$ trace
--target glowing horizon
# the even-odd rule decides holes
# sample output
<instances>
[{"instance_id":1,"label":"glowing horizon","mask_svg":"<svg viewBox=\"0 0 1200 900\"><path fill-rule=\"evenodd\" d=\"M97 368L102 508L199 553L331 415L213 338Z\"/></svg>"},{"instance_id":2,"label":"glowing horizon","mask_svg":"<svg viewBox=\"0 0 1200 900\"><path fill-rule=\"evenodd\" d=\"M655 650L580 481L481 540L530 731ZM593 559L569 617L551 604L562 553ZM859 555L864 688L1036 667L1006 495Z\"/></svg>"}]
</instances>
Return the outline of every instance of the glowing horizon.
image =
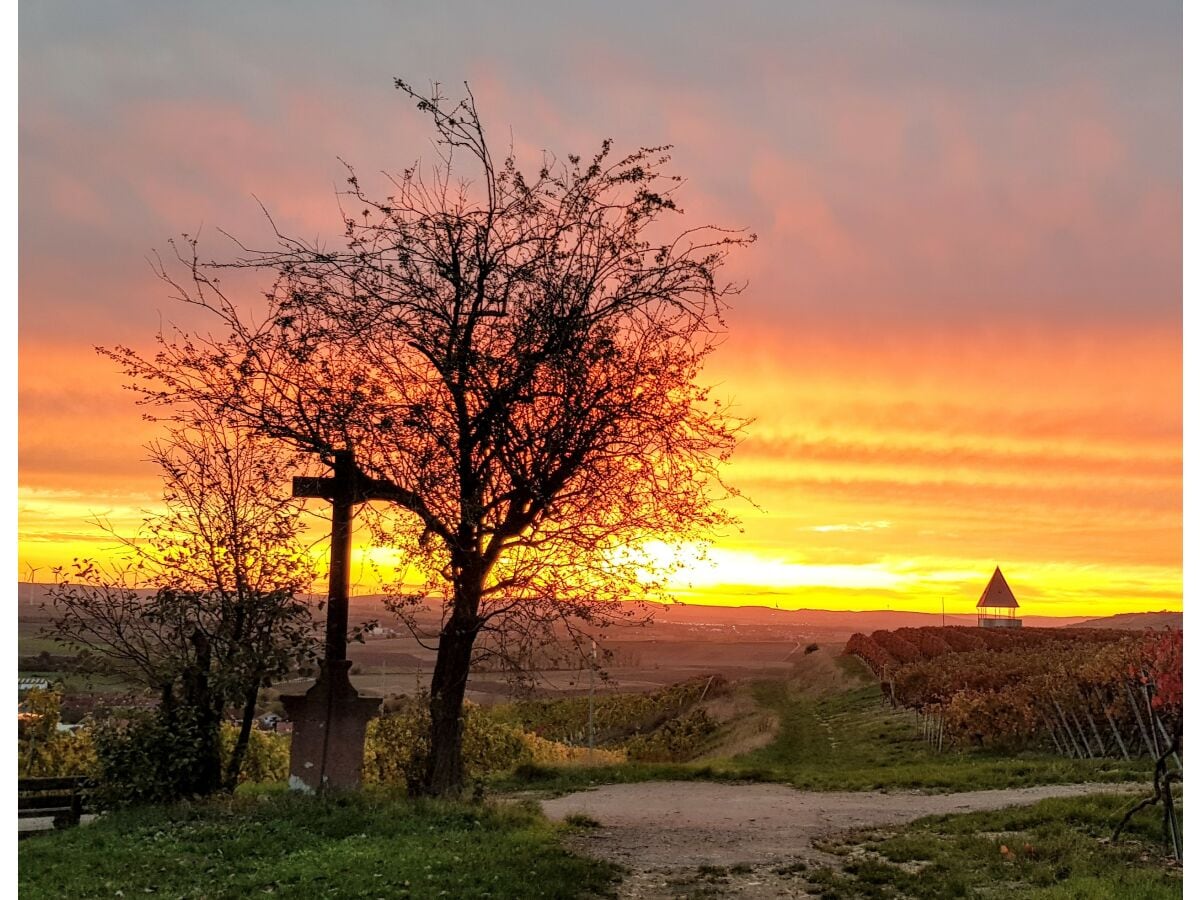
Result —
<instances>
[{"instance_id":1,"label":"glowing horizon","mask_svg":"<svg viewBox=\"0 0 1200 900\"><path fill-rule=\"evenodd\" d=\"M688 602L850 609L879 608L969 612L998 564L1028 615L1101 615L1182 608L1181 13L1105 2L1055 9L878 6L868 12L762 0L739 12L715 3L693 3L686 23L655 7L626 18L583 5L557 17L480 7L470 35L435 4L345 17L315 3L301 15L115 7L105 11L49 1L22 11L20 51L20 236L18 580L79 557L111 555L113 542L91 519L128 535L159 502L159 481L140 448L156 435L95 345L125 344L147 352L161 323L208 324L172 303L144 259L174 234L199 231L206 256L228 252L217 226L258 247L271 239L257 197L283 231L327 240L338 234L339 156L356 166L369 192L382 188L381 168L396 171L431 152L428 127L392 90L391 77L471 84L486 124L528 169L544 152L588 154L609 135L618 150L673 143L686 225L712 223L756 231L759 243L731 259L726 275L749 285L728 313L729 332L703 377L753 421L726 474L755 503L732 504L744 530L717 537L708 563L692 561L673 587ZM356 545L356 593L378 588L367 559L388 556ZM679 30L687 39L666 52L659 37Z\"/></svg>"}]
</instances>

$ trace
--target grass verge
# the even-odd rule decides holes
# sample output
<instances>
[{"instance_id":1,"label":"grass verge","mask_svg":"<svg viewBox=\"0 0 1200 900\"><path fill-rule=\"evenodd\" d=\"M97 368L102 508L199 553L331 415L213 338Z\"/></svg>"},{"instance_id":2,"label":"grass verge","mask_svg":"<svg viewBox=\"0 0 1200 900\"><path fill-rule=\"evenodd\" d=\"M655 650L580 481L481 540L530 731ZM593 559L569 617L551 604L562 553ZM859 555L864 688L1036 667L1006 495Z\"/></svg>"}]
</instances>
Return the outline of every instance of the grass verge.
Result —
<instances>
[{"instance_id":1,"label":"grass verge","mask_svg":"<svg viewBox=\"0 0 1200 900\"><path fill-rule=\"evenodd\" d=\"M816 867L795 873L815 894L832 898L931 898L987 897L1092 900L1164 900L1182 897L1182 868L1164 856L1160 815L1148 810L1139 814L1117 844L1108 843L1113 827L1130 804L1129 796L1093 795L1087 797L1051 799L1034 805L989 812L927 818L897 829L846 832L819 843L819 848L843 857L842 869Z\"/></svg>"},{"instance_id":2,"label":"grass verge","mask_svg":"<svg viewBox=\"0 0 1200 900\"><path fill-rule=\"evenodd\" d=\"M914 715L883 705L876 683L824 696L798 694L784 681L763 681L752 686L756 703L779 716L779 733L769 745L741 756L695 763L560 767L527 765L492 780L494 790L536 789L550 793L569 792L598 784L669 780L775 781L810 790L919 790L940 792L1005 788L1054 783L1150 781L1150 761L1078 760L1040 752L1006 753L982 750L937 752L923 741Z\"/></svg>"},{"instance_id":3,"label":"grass verge","mask_svg":"<svg viewBox=\"0 0 1200 900\"><path fill-rule=\"evenodd\" d=\"M92 824L26 839L19 845L19 893L22 898L128 897L155 894L181 898L230 898L264 894L286 897L338 896L347 898L462 897L522 898L611 896L617 870L610 865L571 855L559 845L559 830L531 807L515 804L499 807L411 801L380 790L320 799L283 792L258 792L202 803L124 811L106 816Z\"/></svg>"},{"instance_id":4,"label":"grass verge","mask_svg":"<svg viewBox=\"0 0 1200 900\"><path fill-rule=\"evenodd\" d=\"M819 790L916 789L931 791L954 791L1007 788L1049 783L1150 781L1150 761L1078 760L1040 752L1009 753L983 750L939 752L923 741L914 715L882 704L877 684L821 697L793 696L784 682L760 682L754 687L757 703L776 712L780 719L780 732L772 744L731 761L736 767L766 770L800 788Z\"/></svg>"}]
</instances>

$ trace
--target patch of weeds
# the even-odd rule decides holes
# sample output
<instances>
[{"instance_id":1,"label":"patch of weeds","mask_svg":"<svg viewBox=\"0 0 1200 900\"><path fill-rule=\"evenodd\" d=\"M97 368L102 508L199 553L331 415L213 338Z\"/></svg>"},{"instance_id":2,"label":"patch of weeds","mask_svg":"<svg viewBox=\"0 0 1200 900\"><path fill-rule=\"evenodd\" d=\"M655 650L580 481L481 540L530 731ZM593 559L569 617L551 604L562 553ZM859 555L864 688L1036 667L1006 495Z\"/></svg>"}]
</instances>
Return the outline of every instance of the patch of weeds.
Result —
<instances>
[{"instance_id":1,"label":"patch of weeds","mask_svg":"<svg viewBox=\"0 0 1200 900\"><path fill-rule=\"evenodd\" d=\"M725 867L721 866L703 864L699 866L697 871L698 877L710 881L722 880L726 879L728 875L728 871Z\"/></svg>"},{"instance_id":2,"label":"patch of weeds","mask_svg":"<svg viewBox=\"0 0 1200 900\"><path fill-rule=\"evenodd\" d=\"M841 832L814 837L811 844L815 849L825 853L841 856L847 855L856 843L856 837L854 833Z\"/></svg>"},{"instance_id":3,"label":"patch of weeds","mask_svg":"<svg viewBox=\"0 0 1200 900\"><path fill-rule=\"evenodd\" d=\"M846 872L865 884L873 884L877 885L894 884L900 881L906 880L907 873L899 867L879 860L866 858L846 865Z\"/></svg>"},{"instance_id":4,"label":"patch of weeds","mask_svg":"<svg viewBox=\"0 0 1200 900\"><path fill-rule=\"evenodd\" d=\"M928 834L916 833L900 833L888 839L886 856L891 861L897 863L932 860L937 852L937 841ZM882 845L876 845L875 849L882 849Z\"/></svg>"},{"instance_id":5,"label":"patch of weeds","mask_svg":"<svg viewBox=\"0 0 1200 900\"><path fill-rule=\"evenodd\" d=\"M742 875L753 873L753 865L746 863L738 863L729 868L729 874Z\"/></svg>"},{"instance_id":6,"label":"patch of weeds","mask_svg":"<svg viewBox=\"0 0 1200 900\"><path fill-rule=\"evenodd\" d=\"M670 895L684 897L688 900L715 900L725 895L724 890L713 883L698 883L686 876L667 879L666 884L674 889Z\"/></svg>"},{"instance_id":7,"label":"patch of weeds","mask_svg":"<svg viewBox=\"0 0 1200 900\"><path fill-rule=\"evenodd\" d=\"M591 816L581 813L574 813L565 817L563 821L567 825L574 828L585 829L597 829L602 827L601 823Z\"/></svg>"},{"instance_id":8,"label":"patch of weeds","mask_svg":"<svg viewBox=\"0 0 1200 900\"><path fill-rule=\"evenodd\" d=\"M824 897L863 898L918 897L934 900L985 895L1048 898L1175 900L1182 892L1181 869L1163 856L1158 815L1149 809L1130 824L1130 839L1111 844L1106 838L1129 804L1127 795L1092 795L1087 797L1050 799L1031 806L984 812L927 818L887 833L869 829L830 836L814 844L845 859L842 870L818 867L806 875L814 890Z\"/></svg>"},{"instance_id":9,"label":"patch of weeds","mask_svg":"<svg viewBox=\"0 0 1200 900\"><path fill-rule=\"evenodd\" d=\"M809 867L807 862L800 860L773 869L775 874L784 877L797 876L808 871Z\"/></svg>"},{"instance_id":10,"label":"patch of weeds","mask_svg":"<svg viewBox=\"0 0 1200 900\"><path fill-rule=\"evenodd\" d=\"M532 783L556 780L560 772L554 768L530 762L520 764L513 769L512 774L513 779L520 782Z\"/></svg>"}]
</instances>

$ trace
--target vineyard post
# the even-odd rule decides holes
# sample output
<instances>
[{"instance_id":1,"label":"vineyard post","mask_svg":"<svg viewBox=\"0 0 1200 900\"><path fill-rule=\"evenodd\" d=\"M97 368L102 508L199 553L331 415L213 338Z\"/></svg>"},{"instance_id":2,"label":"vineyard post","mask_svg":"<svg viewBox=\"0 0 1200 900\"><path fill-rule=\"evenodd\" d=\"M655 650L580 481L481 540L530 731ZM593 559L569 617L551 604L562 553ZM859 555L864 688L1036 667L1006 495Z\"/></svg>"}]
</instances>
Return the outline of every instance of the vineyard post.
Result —
<instances>
[{"instance_id":1,"label":"vineyard post","mask_svg":"<svg viewBox=\"0 0 1200 900\"><path fill-rule=\"evenodd\" d=\"M1153 720L1154 716L1148 689L1144 681L1141 686L1148 713L1149 728L1152 741L1153 751L1156 758L1160 756L1158 740L1158 736L1153 727Z\"/></svg>"},{"instance_id":2,"label":"vineyard post","mask_svg":"<svg viewBox=\"0 0 1200 900\"><path fill-rule=\"evenodd\" d=\"M1179 776L1168 771L1166 767L1166 758L1174 752L1179 743L1177 739L1170 744L1165 752L1155 760L1153 783L1154 792L1151 796L1140 801L1127 811L1115 830L1111 840L1117 841L1124 828L1137 812L1162 800L1164 807L1164 839L1169 840L1176 860L1181 859L1181 849L1174 811L1174 798L1171 786L1172 781L1179 780Z\"/></svg>"},{"instance_id":3,"label":"vineyard post","mask_svg":"<svg viewBox=\"0 0 1200 900\"><path fill-rule=\"evenodd\" d=\"M1180 823L1176 816L1172 784L1174 780L1182 781L1182 769L1179 755L1181 734L1178 730L1174 739L1168 739L1165 754L1169 754L1174 757L1180 768L1179 772L1173 776L1167 769L1164 758L1162 765L1164 795L1164 816L1169 826L1174 854L1177 861L1181 859L1181 839L1179 833Z\"/></svg>"},{"instance_id":4,"label":"vineyard post","mask_svg":"<svg viewBox=\"0 0 1200 900\"><path fill-rule=\"evenodd\" d=\"M1067 735L1079 758L1082 758L1084 754L1080 749L1074 735L1071 731L1067 718L1056 699L1050 698L1063 724L1064 730Z\"/></svg>"},{"instance_id":5,"label":"vineyard post","mask_svg":"<svg viewBox=\"0 0 1200 900\"><path fill-rule=\"evenodd\" d=\"M1083 704L1082 708L1085 716L1089 722L1097 740L1101 756L1107 755L1105 748L1104 741L1088 707L1088 701L1086 697L1081 696L1080 698Z\"/></svg>"},{"instance_id":6,"label":"vineyard post","mask_svg":"<svg viewBox=\"0 0 1200 900\"><path fill-rule=\"evenodd\" d=\"M1152 714L1152 718L1164 740L1168 746L1171 742L1166 729L1162 722L1156 715ZM1173 750L1170 755L1175 761L1179 772L1182 773L1182 764L1181 759Z\"/></svg>"},{"instance_id":7,"label":"vineyard post","mask_svg":"<svg viewBox=\"0 0 1200 900\"><path fill-rule=\"evenodd\" d=\"M1088 753L1089 758L1095 758L1096 754L1091 753L1090 743L1079 719L1073 708L1070 712L1070 717L1074 722L1084 746ZM1099 749L1099 755L1103 755L1103 745Z\"/></svg>"},{"instance_id":8,"label":"vineyard post","mask_svg":"<svg viewBox=\"0 0 1200 900\"><path fill-rule=\"evenodd\" d=\"M1079 757L1081 761L1086 755L1089 761L1092 757L1092 750L1084 738L1084 734L1076 728L1070 727L1070 718L1060 705L1058 708L1058 715L1062 716L1062 727L1066 728L1068 734L1078 748L1082 748L1079 752ZM1055 700L1055 707L1059 703Z\"/></svg>"},{"instance_id":9,"label":"vineyard post","mask_svg":"<svg viewBox=\"0 0 1200 900\"><path fill-rule=\"evenodd\" d=\"M1056 731L1044 710L1038 710L1041 714L1044 723L1055 745L1057 753L1069 757L1073 755L1064 747L1060 741Z\"/></svg>"},{"instance_id":10,"label":"vineyard post","mask_svg":"<svg viewBox=\"0 0 1200 900\"><path fill-rule=\"evenodd\" d=\"M1082 758L1082 755L1068 733L1056 722L1051 721L1054 729L1054 733L1058 735L1062 742L1065 754L1070 758Z\"/></svg>"},{"instance_id":11,"label":"vineyard post","mask_svg":"<svg viewBox=\"0 0 1200 900\"><path fill-rule=\"evenodd\" d=\"M1155 743L1150 740L1150 737L1142 721L1132 689L1127 681L1124 684L1129 701L1146 749L1153 757L1157 758L1157 753L1155 749Z\"/></svg>"},{"instance_id":12,"label":"vineyard post","mask_svg":"<svg viewBox=\"0 0 1200 900\"><path fill-rule=\"evenodd\" d=\"M1170 836L1174 856L1177 861L1181 859L1181 843L1178 833L1178 828L1174 808L1174 800L1170 778L1164 777L1164 816L1166 828Z\"/></svg>"},{"instance_id":13,"label":"vineyard post","mask_svg":"<svg viewBox=\"0 0 1200 900\"><path fill-rule=\"evenodd\" d=\"M1103 697L1097 695L1101 702L1101 706L1115 738L1124 760L1128 761L1130 757L1120 733L1113 718L1112 717L1107 705L1103 701Z\"/></svg>"}]
</instances>

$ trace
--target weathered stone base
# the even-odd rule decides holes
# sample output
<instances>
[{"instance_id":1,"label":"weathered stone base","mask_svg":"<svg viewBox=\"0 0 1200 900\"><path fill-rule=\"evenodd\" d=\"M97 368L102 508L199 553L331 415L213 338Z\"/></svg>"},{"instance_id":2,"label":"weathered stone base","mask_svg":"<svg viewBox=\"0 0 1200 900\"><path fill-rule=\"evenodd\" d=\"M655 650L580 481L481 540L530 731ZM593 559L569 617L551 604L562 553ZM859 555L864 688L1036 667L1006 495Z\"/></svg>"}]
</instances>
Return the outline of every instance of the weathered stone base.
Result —
<instances>
[{"instance_id":1,"label":"weathered stone base","mask_svg":"<svg viewBox=\"0 0 1200 900\"><path fill-rule=\"evenodd\" d=\"M329 788L350 789L360 787L366 727L369 720L378 714L381 703L379 698L361 697L349 681L350 660L330 663L323 661L318 679L305 695L285 695L280 698L293 725L290 762L289 785L293 790L316 792Z\"/></svg>"}]
</instances>

